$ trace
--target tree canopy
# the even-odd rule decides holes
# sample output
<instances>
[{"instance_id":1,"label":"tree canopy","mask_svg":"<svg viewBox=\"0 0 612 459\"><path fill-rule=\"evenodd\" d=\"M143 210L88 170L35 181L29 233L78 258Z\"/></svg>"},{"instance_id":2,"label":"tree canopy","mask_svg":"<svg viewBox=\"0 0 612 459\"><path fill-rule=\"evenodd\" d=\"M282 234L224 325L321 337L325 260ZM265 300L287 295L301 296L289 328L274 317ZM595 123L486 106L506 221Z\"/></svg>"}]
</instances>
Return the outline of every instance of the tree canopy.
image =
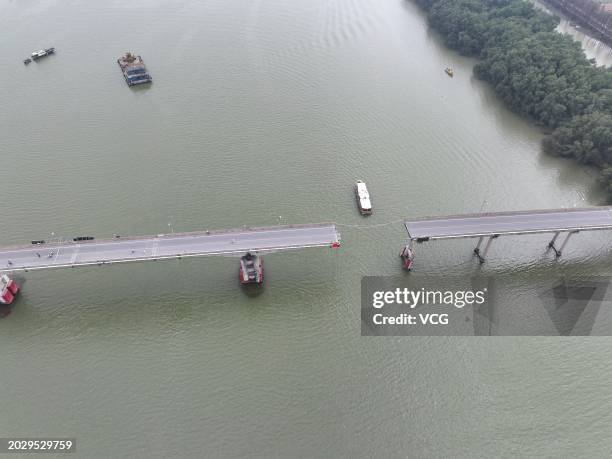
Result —
<instances>
[{"instance_id":1,"label":"tree canopy","mask_svg":"<svg viewBox=\"0 0 612 459\"><path fill-rule=\"evenodd\" d=\"M416 0L428 13L430 24L441 33L447 46L460 52L480 59L474 70L477 77L488 82L511 109L553 130L544 142L545 149L552 154L575 159L581 163L595 166L602 170L601 178L612 201L612 71L603 67L597 67L594 61L587 59L579 44L570 37L556 32L558 18L536 9L530 2L523 0Z\"/></svg>"}]
</instances>

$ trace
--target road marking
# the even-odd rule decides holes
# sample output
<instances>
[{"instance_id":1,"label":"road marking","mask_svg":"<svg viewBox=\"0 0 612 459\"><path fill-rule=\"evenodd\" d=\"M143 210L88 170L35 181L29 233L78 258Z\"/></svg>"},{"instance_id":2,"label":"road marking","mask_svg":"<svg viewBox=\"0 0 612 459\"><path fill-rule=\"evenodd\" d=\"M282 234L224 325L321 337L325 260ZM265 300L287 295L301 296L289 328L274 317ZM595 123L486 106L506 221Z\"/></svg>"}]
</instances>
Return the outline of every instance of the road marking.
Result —
<instances>
[{"instance_id":1,"label":"road marking","mask_svg":"<svg viewBox=\"0 0 612 459\"><path fill-rule=\"evenodd\" d=\"M71 262L69 263L73 264L75 263L81 246L79 245L77 245L71 259Z\"/></svg>"}]
</instances>

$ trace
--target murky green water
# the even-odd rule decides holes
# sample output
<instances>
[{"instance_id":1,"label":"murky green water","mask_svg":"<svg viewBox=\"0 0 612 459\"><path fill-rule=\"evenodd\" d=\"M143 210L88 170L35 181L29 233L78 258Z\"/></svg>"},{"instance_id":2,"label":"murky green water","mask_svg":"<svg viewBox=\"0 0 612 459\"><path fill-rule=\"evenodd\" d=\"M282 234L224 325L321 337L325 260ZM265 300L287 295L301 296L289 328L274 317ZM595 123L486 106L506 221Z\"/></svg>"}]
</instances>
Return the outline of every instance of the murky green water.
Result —
<instances>
[{"instance_id":1,"label":"murky green water","mask_svg":"<svg viewBox=\"0 0 612 459\"><path fill-rule=\"evenodd\" d=\"M611 420L609 340L573 338L360 338L359 283L362 276L399 274L397 254L405 236L400 219L434 214L593 205L603 200L592 172L541 154L541 132L502 107L490 89L472 77L473 61L449 52L427 27L423 13L410 2L358 0L296 2L246 0L89 2L85 1L1 1L0 6L1 43L0 190L5 209L0 224L1 244L79 235L139 234L289 223L334 221L340 224L344 248L267 256L265 288L255 296L238 287L236 259L217 258L26 274L23 292L11 316L0 321L0 435L76 436L80 457L324 457L512 455L603 455L612 448L608 433ZM484 270L504 272L601 274L612 261L612 246L605 234L583 234L572 243L558 264L542 253L547 237L501 238ZM417 270L433 275L468 274L479 269L470 255L470 242L440 242L418 251ZM126 49L142 54L155 81L150 88L128 89L115 61ZM356 179L368 181L376 213L366 220L356 213L352 187ZM55 45L58 54L26 67L20 61L34 49ZM446 65L455 67L455 79L444 75Z\"/></svg>"}]
</instances>

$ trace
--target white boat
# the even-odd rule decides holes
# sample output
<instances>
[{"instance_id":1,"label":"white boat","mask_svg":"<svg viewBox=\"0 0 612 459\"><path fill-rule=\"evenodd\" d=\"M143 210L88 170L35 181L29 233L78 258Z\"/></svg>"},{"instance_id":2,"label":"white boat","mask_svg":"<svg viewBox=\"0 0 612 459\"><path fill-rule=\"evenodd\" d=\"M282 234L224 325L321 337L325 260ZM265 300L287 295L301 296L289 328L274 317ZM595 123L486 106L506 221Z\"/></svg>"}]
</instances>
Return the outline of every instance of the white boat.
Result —
<instances>
[{"instance_id":1,"label":"white boat","mask_svg":"<svg viewBox=\"0 0 612 459\"><path fill-rule=\"evenodd\" d=\"M360 180L356 182L355 189L356 196L359 209L362 215L368 215L372 214L372 207L369 193L367 189L366 184Z\"/></svg>"}]
</instances>

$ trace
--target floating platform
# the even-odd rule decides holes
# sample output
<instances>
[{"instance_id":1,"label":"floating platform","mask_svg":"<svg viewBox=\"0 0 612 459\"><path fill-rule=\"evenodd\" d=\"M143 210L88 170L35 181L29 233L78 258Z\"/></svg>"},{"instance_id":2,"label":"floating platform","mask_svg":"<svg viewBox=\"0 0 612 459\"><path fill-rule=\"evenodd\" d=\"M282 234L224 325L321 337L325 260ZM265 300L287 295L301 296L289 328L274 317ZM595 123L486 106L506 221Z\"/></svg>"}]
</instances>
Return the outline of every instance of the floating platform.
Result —
<instances>
[{"instance_id":1,"label":"floating platform","mask_svg":"<svg viewBox=\"0 0 612 459\"><path fill-rule=\"evenodd\" d=\"M161 234L156 236L128 237L117 236L113 239L68 241L60 243L46 243L39 241L34 245L0 249L0 271L9 272L130 262L219 255L232 256L242 256L248 252L255 254L292 250L314 247L340 247L340 237L334 224L297 225L222 231L209 231L186 233Z\"/></svg>"}]
</instances>

